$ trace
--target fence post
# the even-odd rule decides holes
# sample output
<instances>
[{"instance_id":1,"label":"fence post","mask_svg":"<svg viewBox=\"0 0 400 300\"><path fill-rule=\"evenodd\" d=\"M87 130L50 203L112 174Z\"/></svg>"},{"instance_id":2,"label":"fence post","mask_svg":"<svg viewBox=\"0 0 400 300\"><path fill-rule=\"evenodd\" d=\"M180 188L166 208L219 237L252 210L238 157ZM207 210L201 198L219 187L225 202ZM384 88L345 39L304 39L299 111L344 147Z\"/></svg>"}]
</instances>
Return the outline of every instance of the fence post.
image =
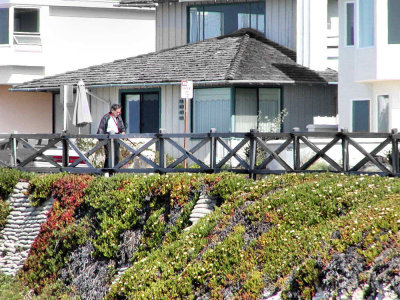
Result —
<instances>
[{"instance_id":1,"label":"fence post","mask_svg":"<svg viewBox=\"0 0 400 300\"><path fill-rule=\"evenodd\" d=\"M114 168L115 157L115 153L114 150L115 152L114 138L111 138L111 140L108 136L109 140L108 141L110 146L109 149L110 149L109 158L109 168Z\"/></svg>"},{"instance_id":2,"label":"fence post","mask_svg":"<svg viewBox=\"0 0 400 300\"><path fill-rule=\"evenodd\" d=\"M349 143L347 137L348 129L344 128L341 129L342 139L342 152L343 170L344 172L348 172L349 170L349 153L348 149L349 147Z\"/></svg>"},{"instance_id":3,"label":"fence post","mask_svg":"<svg viewBox=\"0 0 400 300\"><path fill-rule=\"evenodd\" d=\"M391 130L392 148L392 167L393 173L398 174L399 172L399 154L398 143L398 139L393 136L398 133L398 129L396 128L395 128Z\"/></svg>"},{"instance_id":4,"label":"fence post","mask_svg":"<svg viewBox=\"0 0 400 300\"><path fill-rule=\"evenodd\" d=\"M295 135L295 133L300 131L300 128L296 127L295 126L292 130L293 136L293 167L295 171L300 170L300 140L299 136Z\"/></svg>"},{"instance_id":5,"label":"fence post","mask_svg":"<svg viewBox=\"0 0 400 300\"><path fill-rule=\"evenodd\" d=\"M62 136L62 166L64 167L68 167L69 161L69 148L68 144L67 139L63 133Z\"/></svg>"},{"instance_id":6,"label":"fence post","mask_svg":"<svg viewBox=\"0 0 400 300\"><path fill-rule=\"evenodd\" d=\"M158 137L159 141L159 162L160 168L166 169L166 158L165 147L165 143L164 139L162 135L165 133L166 133L166 129L164 129L160 128Z\"/></svg>"},{"instance_id":7,"label":"fence post","mask_svg":"<svg viewBox=\"0 0 400 300\"><path fill-rule=\"evenodd\" d=\"M210 139L210 169L214 169L216 164L216 138L210 134L216 133L216 128L211 128L209 133Z\"/></svg>"},{"instance_id":8,"label":"fence post","mask_svg":"<svg viewBox=\"0 0 400 300\"><path fill-rule=\"evenodd\" d=\"M255 176L254 171L256 163L256 148L257 144L255 142L254 133L258 132L257 129L250 129L250 135L249 133L250 139L249 160L249 165L250 169L249 170L250 178L255 179L256 179Z\"/></svg>"},{"instance_id":9,"label":"fence post","mask_svg":"<svg viewBox=\"0 0 400 300\"><path fill-rule=\"evenodd\" d=\"M13 134L10 136L11 140L11 167L16 167L17 165L17 143L16 139Z\"/></svg>"}]
</instances>

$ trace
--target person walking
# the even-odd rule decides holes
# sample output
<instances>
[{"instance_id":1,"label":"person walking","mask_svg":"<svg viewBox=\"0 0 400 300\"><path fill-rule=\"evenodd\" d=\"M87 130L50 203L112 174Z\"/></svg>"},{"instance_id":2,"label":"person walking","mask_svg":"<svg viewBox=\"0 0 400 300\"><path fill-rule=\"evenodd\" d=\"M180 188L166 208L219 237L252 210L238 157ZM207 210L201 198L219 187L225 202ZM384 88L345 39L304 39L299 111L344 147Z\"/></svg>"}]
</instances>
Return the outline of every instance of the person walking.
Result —
<instances>
[{"instance_id":1,"label":"person walking","mask_svg":"<svg viewBox=\"0 0 400 300\"><path fill-rule=\"evenodd\" d=\"M97 134L125 134L126 129L123 121L121 115L121 106L118 104L112 104L111 108L110 112L109 112L103 116L100 122ZM111 167L109 163L110 161L110 154L111 148L109 143L104 146L105 156L104 168L108 168ZM120 155L120 144L116 141L114 141L114 166L119 163Z\"/></svg>"}]
</instances>

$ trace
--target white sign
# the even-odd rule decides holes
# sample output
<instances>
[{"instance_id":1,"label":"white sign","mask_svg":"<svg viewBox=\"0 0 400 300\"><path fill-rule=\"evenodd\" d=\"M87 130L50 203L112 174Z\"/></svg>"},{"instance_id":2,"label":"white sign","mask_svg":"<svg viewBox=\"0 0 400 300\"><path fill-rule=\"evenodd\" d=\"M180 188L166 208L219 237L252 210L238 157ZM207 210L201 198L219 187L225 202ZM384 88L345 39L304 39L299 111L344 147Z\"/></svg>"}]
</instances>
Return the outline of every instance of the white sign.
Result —
<instances>
[{"instance_id":1,"label":"white sign","mask_svg":"<svg viewBox=\"0 0 400 300\"><path fill-rule=\"evenodd\" d=\"M189 99L193 98L193 81L189 81L183 80L181 82L181 98L185 99Z\"/></svg>"}]
</instances>

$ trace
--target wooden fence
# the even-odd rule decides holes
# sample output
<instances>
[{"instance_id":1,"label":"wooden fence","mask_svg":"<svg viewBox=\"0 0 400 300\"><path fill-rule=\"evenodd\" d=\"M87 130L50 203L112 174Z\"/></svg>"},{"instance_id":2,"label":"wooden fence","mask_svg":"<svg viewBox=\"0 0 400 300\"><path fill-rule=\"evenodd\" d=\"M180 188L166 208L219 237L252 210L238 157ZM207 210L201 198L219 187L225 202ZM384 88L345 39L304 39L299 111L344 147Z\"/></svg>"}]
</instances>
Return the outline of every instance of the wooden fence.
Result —
<instances>
[{"instance_id":1,"label":"wooden fence","mask_svg":"<svg viewBox=\"0 0 400 300\"><path fill-rule=\"evenodd\" d=\"M245 133L219 133L214 130L203 134L181 134L167 133L161 129L159 133L151 134L101 135L36 134L0 134L0 166L16 168L24 171L45 172L99 173L142 173L199 172L209 173L227 171L249 174L252 178L259 174L323 171L316 166L315 162L324 162L324 171L328 168L333 172L354 173L375 173L383 175L399 176L399 152L398 145L400 136L394 128L391 133L350 133L345 130L338 132L300 132L295 130L290 133L262 133L255 130ZM107 143L111 149L109 168L98 167L92 157L101 151ZM120 161L114 166L114 143L118 143L126 154ZM91 139L92 145L84 151L77 145L77 139ZM358 161L350 161L349 148L362 156ZM180 154L167 160L167 147ZM143 154L151 147L156 149L153 159ZM366 150L362 141L373 141L373 150ZM190 149L184 149L181 143L182 139L190 139ZM136 147L130 142L137 139L146 140L141 146ZM131 162L138 159L147 167L137 167ZM207 154L205 159L197 155L200 149ZM290 153L291 159L281 156L284 151ZM311 156L304 158L303 151L312 152ZM74 161L69 160L72 151L76 157ZM372 167L372 171L364 169L367 164ZM59 155L49 155L53 152L59 151ZM335 146L334 156L328 153L333 151ZM381 157L388 157L388 163ZM227 141L235 141L234 146ZM231 165L234 159L236 166ZM325 142L318 144L316 140ZM271 167L273 161L276 167Z\"/></svg>"}]
</instances>

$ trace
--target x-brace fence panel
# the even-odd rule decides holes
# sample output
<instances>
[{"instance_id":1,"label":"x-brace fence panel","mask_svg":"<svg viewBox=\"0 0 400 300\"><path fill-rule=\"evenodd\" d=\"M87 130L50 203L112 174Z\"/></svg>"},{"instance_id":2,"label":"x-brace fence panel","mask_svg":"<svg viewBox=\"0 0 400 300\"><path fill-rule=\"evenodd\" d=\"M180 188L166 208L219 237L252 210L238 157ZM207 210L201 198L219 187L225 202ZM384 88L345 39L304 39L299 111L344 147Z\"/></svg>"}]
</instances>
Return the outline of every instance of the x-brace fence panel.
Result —
<instances>
[{"instance_id":1,"label":"x-brace fence panel","mask_svg":"<svg viewBox=\"0 0 400 300\"><path fill-rule=\"evenodd\" d=\"M304 132L294 131L290 133L264 133L253 130L243 133L219 133L212 129L209 133L196 134L167 133L162 129L159 133L143 134L112 135L24 134L0 134L0 167L11 167L28 171L51 172L100 173L109 172L156 173L181 172L219 172L227 170L239 173L247 173L253 177L257 174L296 172L307 172L316 167L316 162L322 160L335 172L358 173L367 173L366 166L375 168L374 173L399 177L399 152L398 145L400 136L395 129L390 133L349 133L345 130L338 132ZM101 163L95 160L101 157L104 161L103 148L107 145L114 145L114 143L119 145L124 154L121 160L107 168L97 167ZM76 142L81 139L90 139L92 143L84 149ZM31 140L48 140L47 144L38 146ZM131 162L137 159L148 167L138 167ZM50 151L59 151L57 158L48 154ZM311 153L311 157L302 162L306 158L305 153ZM37 166L38 161L45 164L45 167ZM72 152L75 159L68 160ZM141 143L132 143L140 138ZM385 161L387 155L391 163ZM354 150L358 156L354 159ZM147 154L150 148L152 155ZM170 160L167 164L167 155Z\"/></svg>"}]
</instances>

